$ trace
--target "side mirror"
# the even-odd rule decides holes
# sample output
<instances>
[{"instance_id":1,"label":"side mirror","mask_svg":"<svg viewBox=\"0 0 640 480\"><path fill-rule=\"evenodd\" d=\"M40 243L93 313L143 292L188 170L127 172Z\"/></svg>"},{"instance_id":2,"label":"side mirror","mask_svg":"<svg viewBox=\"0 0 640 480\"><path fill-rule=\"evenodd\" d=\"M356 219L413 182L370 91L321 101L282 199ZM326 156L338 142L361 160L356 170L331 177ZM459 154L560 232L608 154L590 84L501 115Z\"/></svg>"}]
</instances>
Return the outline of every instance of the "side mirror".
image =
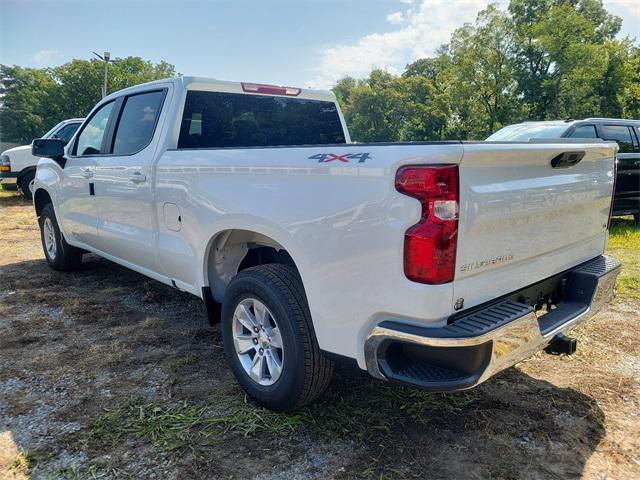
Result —
<instances>
[{"instance_id":1,"label":"side mirror","mask_svg":"<svg viewBox=\"0 0 640 480\"><path fill-rule=\"evenodd\" d=\"M64 145L62 140L54 138L43 138L41 139L35 139L32 144L32 154L35 156L49 158L55 160L63 169L65 164L64 151Z\"/></svg>"}]
</instances>

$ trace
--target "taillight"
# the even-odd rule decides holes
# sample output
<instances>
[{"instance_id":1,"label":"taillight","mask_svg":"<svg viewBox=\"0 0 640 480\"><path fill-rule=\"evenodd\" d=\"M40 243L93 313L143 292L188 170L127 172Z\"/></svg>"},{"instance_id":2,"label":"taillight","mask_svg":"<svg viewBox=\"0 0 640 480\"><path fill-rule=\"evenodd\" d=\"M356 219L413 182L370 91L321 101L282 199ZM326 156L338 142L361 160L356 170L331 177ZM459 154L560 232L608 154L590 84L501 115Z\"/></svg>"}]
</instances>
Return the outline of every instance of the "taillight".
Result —
<instances>
[{"instance_id":1,"label":"taillight","mask_svg":"<svg viewBox=\"0 0 640 480\"><path fill-rule=\"evenodd\" d=\"M398 170L395 183L397 191L420 200L422 207L421 221L406 231L404 243L404 274L412 281L429 284L441 284L453 281L455 270L459 190L458 165L437 165L435 166L407 166Z\"/></svg>"},{"instance_id":2,"label":"taillight","mask_svg":"<svg viewBox=\"0 0 640 480\"><path fill-rule=\"evenodd\" d=\"M611 223L612 216L613 212L615 196L616 181L617 177L617 157L618 156L614 157L613 180L613 184L611 200L607 226L607 230L609 230Z\"/></svg>"},{"instance_id":3,"label":"taillight","mask_svg":"<svg viewBox=\"0 0 640 480\"><path fill-rule=\"evenodd\" d=\"M272 85L262 84L249 83L241 82L241 85L244 92L251 93L257 93L277 95L298 96L301 92L301 88L288 87L284 87Z\"/></svg>"}]
</instances>

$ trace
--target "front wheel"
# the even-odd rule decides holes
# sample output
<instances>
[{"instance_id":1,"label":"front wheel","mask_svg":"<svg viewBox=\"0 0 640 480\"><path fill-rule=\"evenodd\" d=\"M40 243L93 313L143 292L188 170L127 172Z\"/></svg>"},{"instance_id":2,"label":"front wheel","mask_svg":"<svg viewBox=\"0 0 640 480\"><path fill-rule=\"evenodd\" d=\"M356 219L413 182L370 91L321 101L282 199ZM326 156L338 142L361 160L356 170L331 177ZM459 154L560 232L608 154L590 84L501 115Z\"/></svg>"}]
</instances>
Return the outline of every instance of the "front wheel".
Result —
<instances>
[{"instance_id":1,"label":"front wheel","mask_svg":"<svg viewBox=\"0 0 640 480\"><path fill-rule=\"evenodd\" d=\"M74 270L81 264L83 251L68 244L64 238L57 222L52 203L45 205L39 217L39 221L41 233L41 239L45 257L49 266L55 270L62 271Z\"/></svg>"},{"instance_id":2,"label":"front wheel","mask_svg":"<svg viewBox=\"0 0 640 480\"><path fill-rule=\"evenodd\" d=\"M321 354L315 335L302 282L297 271L291 266L279 264L266 264L242 271L232 280L227 289L222 307L221 325L225 356L235 376L246 393L260 405L275 411L290 411L311 402L323 392L329 383L333 369L333 363Z\"/></svg>"},{"instance_id":3,"label":"front wheel","mask_svg":"<svg viewBox=\"0 0 640 480\"><path fill-rule=\"evenodd\" d=\"M20 180L20 189L23 195L27 200L31 201L33 197L33 192L35 177L36 172L33 170L26 173Z\"/></svg>"}]
</instances>

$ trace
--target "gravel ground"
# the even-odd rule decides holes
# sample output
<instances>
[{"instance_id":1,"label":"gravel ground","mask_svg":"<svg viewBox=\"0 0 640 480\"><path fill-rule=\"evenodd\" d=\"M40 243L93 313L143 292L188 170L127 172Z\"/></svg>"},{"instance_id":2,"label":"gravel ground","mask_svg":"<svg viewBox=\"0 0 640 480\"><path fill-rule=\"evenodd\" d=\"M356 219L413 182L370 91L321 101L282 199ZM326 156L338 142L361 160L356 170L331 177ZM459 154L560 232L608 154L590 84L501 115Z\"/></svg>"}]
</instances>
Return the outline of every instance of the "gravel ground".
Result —
<instances>
[{"instance_id":1,"label":"gravel ground","mask_svg":"<svg viewBox=\"0 0 640 480\"><path fill-rule=\"evenodd\" d=\"M0 194L0 478L147 478L170 479L215 478L297 479L404 478L552 479L561 478L640 478L640 340L637 335L640 316L637 277L625 278L625 295L577 331L579 350L572 358L539 354L466 393L436 395L374 381L361 372L339 367L330 389L317 403L292 415L278 415L257 408L244 397L224 363L218 328L208 326L201 302L100 258L88 255L80 272L63 274L51 271L43 260L36 221L31 206L13 194ZM625 262L639 262L640 251L624 251Z\"/></svg>"}]
</instances>

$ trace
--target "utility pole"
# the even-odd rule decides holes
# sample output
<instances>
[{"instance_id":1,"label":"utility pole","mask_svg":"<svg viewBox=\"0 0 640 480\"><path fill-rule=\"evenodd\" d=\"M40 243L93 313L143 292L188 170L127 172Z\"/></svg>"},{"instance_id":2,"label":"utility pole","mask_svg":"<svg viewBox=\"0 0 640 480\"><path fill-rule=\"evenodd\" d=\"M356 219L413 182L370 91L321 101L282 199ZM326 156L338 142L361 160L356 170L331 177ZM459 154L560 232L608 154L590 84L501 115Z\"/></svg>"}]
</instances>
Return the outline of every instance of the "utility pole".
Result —
<instances>
[{"instance_id":1,"label":"utility pole","mask_svg":"<svg viewBox=\"0 0 640 480\"><path fill-rule=\"evenodd\" d=\"M102 89L102 98L106 97L108 90L108 65L110 61L110 52L104 50L104 54L102 56L95 52L93 52L95 56L99 58L100 60L104 61L104 83Z\"/></svg>"}]
</instances>

